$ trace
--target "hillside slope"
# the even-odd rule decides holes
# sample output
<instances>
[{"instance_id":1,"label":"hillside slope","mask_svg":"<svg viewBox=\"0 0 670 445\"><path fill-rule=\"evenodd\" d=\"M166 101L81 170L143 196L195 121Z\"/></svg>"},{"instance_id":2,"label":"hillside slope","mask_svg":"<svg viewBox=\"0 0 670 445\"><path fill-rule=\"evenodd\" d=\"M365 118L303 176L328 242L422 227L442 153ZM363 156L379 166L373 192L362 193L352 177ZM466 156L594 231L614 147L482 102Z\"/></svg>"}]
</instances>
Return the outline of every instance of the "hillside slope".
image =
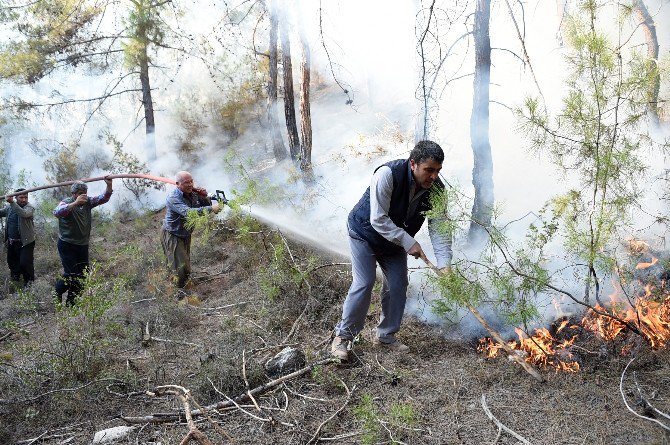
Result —
<instances>
[{"instance_id":1,"label":"hillside slope","mask_svg":"<svg viewBox=\"0 0 670 445\"><path fill-rule=\"evenodd\" d=\"M145 214L126 221L96 221L91 256L97 262L82 303L74 309L54 307L50 288L60 269L52 233L43 228L36 249L37 282L28 292L10 292L6 267L0 268L4 297L0 302L0 443L89 444L96 431L127 424L120 417L154 415L155 423L139 423L120 443L179 444L189 431L186 421L161 421L158 413L177 413L184 407L177 396L154 394L160 385L178 385L191 391L191 409L221 402L271 381L262 364L287 345L303 350L309 364L326 357L331 329L338 320L350 278L346 258L331 258L248 219L218 222L205 237L201 229L193 242L194 282L188 301L176 302L163 267L159 240L160 214ZM670 413L670 353L653 351L631 339L607 345L587 336L574 350L582 369L576 375L543 370L547 383L537 384L519 367L503 359L487 360L476 352L477 339L446 339L441 330L407 318L400 336L411 348L410 354L398 355L376 350L370 343L369 332L379 314L377 293L365 331L354 347L356 359L347 365L325 364L254 397L258 407L248 401L195 418L197 428L213 443L262 444L340 443L345 444L403 443L410 444L512 444L518 441L488 418L481 401L501 423L534 444L663 444L670 440L656 424L635 417L625 407L618 387L623 369L635 354L624 387L629 401L635 399L634 371L642 394L660 411Z\"/></svg>"}]
</instances>

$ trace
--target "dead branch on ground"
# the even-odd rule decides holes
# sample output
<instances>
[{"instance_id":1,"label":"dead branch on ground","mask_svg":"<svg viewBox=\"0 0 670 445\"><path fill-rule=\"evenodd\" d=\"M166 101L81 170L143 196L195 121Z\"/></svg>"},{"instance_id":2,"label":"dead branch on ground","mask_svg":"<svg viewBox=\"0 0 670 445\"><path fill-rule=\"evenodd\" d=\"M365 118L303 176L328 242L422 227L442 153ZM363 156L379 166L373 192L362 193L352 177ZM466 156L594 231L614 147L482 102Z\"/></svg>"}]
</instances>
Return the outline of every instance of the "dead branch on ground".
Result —
<instances>
[{"instance_id":1,"label":"dead branch on ground","mask_svg":"<svg viewBox=\"0 0 670 445\"><path fill-rule=\"evenodd\" d=\"M182 403L184 410L184 414L189 431L182 441L181 440L180 445L186 445L193 440L202 445L214 445L201 431L199 431L193 419L189 399L191 398L190 391L183 387L176 385L164 385L156 387L154 391L147 391L147 395L154 396L160 396L166 394L174 395L178 397Z\"/></svg>"},{"instance_id":2,"label":"dead branch on ground","mask_svg":"<svg viewBox=\"0 0 670 445\"><path fill-rule=\"evenodd\" d=\"M482 394L481 401L482 407L488 418L494 422L499 430L498 436L501 430L511 435L515 438L522 443L526 445L531 445L531 443L526 439L506 426L495 417L491 412L488 407L486 403L485 394Z\"/></svg>"},{"instance_id":3,"label":"dead branch on ground","mask_svg":"<svg viewBox=\"0 0 670 445\"><path fill-rule=\"evenodd\" d=\"M202 345L193 343L167 339L152 336L149 329L149 323L147 322L144 329L142 342L143 346L148 346L152 341L168 343L184 345L185 346L193 346L202 349L205 347Z\"/></svg>"},{"instance_id":4,"label":"dead branch on ground","mask_svg":"<svg viewBox=\"0 0 670 445\"><path fill-rule=\"evenodd\" d=\"M330 421L342 412L350 402L353 393L356 389L355 384L350 390L343 380L338 377L338 379L345 389L347 393L347 397L341 407L325 420L320 424L306 445L310 445L319 441L319 436L322 428Z\"/></svg>"},{"instance_id":5,"label":"dead branch on ground","mask_svg":"<svg viewBox=\"0 0 670 445\"><path fill-rule=\"evenodd\" d=\"M670 432L670 426L666 425L660 421L654 418L644 415L640 414L633 409L629 404L627 400L626 395L623 388L623 384L626 372L629 367L637 357L633 357L628 363L624 369L621 375L619 389L621 395L624 403L627 409L634 415L642 419L647 420L656 424L665 430ZM667 414L663 413L663 417L668 417Z\"/></svg>"},{"instance_id":6,"label":"dead branch on ground","mask_svg":"<svg viewBox=\"0 0 670 445\"><path fill-rule=\"evenodd\" d=\"M249 399L249 394L254 395L261 394L279 385L284 382L300 376L309 372L317 366L325 365L339 361L338 359L330 357L315 362L299 370L266 383L247 392L247 391L232 399L237 403ZM168 413L158 413L141 416L120 416L120 419L129 424L148 423L166 423L184 419L184 412L170 412ZM209 411L232 407L235 404L227 400L218 402L214 404L206 406L204 408L190 411L192 417L203 415L205 411Z\"/></svg>"}]
</instances>

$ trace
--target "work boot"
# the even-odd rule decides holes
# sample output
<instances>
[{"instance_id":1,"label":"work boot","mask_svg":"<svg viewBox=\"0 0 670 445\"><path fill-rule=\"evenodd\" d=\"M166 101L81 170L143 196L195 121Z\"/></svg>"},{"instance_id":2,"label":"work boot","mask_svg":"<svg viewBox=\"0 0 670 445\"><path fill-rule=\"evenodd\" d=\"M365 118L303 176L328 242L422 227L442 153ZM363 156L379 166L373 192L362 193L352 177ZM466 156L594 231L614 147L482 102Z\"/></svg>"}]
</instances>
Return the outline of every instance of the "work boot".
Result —
<instances>
[{"instance_id":1,"label":"work boot","mask_svg":"<svg viewBox=\"0 0 670 445\"><path fill-rule=\"evenodd\" d=\"M349 341L348 340L338 336L333 339L331 346L331 356L338 359L342 361L348 361L349 354L348 351L348 345Z\"/></svg>"},{"instance_id":2,"label":"work boot","mask_svg":"<svg viewBox=\"0 0 670 445\"><path fill-rule=\"evenodd\" d=\"M409 352L410 348L396 339L391 342L383 342L380 338L375 335L372 342L374 346L391 351L401 353L405 353Z\"/></svg>"}]
</instances>

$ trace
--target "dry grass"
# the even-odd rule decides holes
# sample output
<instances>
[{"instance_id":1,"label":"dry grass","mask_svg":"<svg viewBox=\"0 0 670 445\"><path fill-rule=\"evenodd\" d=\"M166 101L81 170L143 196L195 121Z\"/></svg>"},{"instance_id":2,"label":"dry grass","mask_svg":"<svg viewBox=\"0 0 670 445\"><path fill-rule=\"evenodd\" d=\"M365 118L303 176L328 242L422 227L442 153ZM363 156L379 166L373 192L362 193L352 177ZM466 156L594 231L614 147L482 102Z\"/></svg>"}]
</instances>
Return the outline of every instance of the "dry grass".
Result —
<instances>
[{"instance_id":1,"label":"dry grass","mask_svg":"<svg viewBox=\"0 0 670 445\"><path fill-rule=\"evenodd\" d=\"M261 365L279 350L295 323L294 335L287 341L303 349L311 362L326 355L330 330L339 318L342 301L350 280L346 266L326 266L307 276L308 284L274 276L281 291L270 299L260 277L276 271L272 243L240 243L231 231L219 231L210 240L193 243L195 281L192 304L176 304L157 252L160 215L148 215L124 224L112 222L97 228L92 256L100 261L107 280L126 279L127 289L94 327L85 318L57 313L49 294L58 270L55 245L38 244L37 270L40 277L30 295L11 295L0 301L1 334L14 333L0 342L0 398L13 401L0 404L0 444L40 437L35 443L90 443L93 432L123 423L118 417L177 411L182 406L173 396L151 397L144 392L165 384L177 384L190 389L195 400L204 406L244 392L243 353L246 360L246 379L252 388L268 381ZM305 444L323 422L341 409L341 413L322 426L320 438L340 437L328 443L348 444L375 443L442 444L518 443L487 419L480 402L484 393L490 410L502 423L535 444L668 444L661 429L628 413L619 392L619 378L631 356L620 356L621 344L605 347L590 337L579 345L593 353L581 352L582 371L575 375L546 372L547 382L539 385L516 366L502 359L486 360L475 352L476 343L470 339L447 340L441 331L407 319L400 336L413 349L409 355L395 355L375 350L364 334L355 347L357 360L346 366L324 366L256 398L263 411L246 402L244 409L258 418L234 409L209 413L214 424L202 416L197 419L198 428L215 443L229 443L228 434L238 444ZM642 344L632 350L639 357L632 367L639 381L657 408L670 413L670 353L650 351ZM183 421L140 426L123 443L178 444L188 431ZM335 261L289 241L296 267L305 271L312 256L318 265ZM145 325L156 340L142 343ZM370 314L367 327L373 326L377 314ZM7 271L0 270L0 282L6 279Z\"/></svg>"}]
</instances>

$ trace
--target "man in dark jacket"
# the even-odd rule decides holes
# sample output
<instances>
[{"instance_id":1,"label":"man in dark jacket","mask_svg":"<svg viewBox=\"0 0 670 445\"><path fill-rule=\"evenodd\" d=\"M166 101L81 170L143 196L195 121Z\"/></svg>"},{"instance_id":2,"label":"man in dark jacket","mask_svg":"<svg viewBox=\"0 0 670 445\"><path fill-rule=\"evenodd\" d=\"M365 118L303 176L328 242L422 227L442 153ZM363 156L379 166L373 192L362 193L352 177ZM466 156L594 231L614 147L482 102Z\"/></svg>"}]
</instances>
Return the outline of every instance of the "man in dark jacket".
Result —
<instances>
[{"instance_id":1,"label":"man in dark jacket","mask_svg":"<svg viewBox=\"0 0 670 445\"><path fill-rule=\"evenodd\" d=\"M62 301L63 294L67 292L67 305L74 305L76 299L82 291L82 282L89 265L89 244L92 222L92 209L100 205L108 202L113 192L111 179L105 179L106 189L104 193L91 198L87 194L88 185L80 180L71 185L71 196L62 200L52 213L59 219L59 228L58 251L64 270L63 277L56 282L56 296L58 303Z\"/></svg>"},{"instance_id":2,"label":"man in dark jacket","mask_svg":"<svg viewBox=\"0 0 670 445\"><path fill-rule=\"evenodd\" d=\"M401 159L389 162L376 169L370 186L350 213L348 219L349 240L352 253L352 270L353 280L343 306L342 318L335 330L335 337L331 346L331 355L342 360L348 360L348 343L362 330L370 304L371 296L376 277L376 264L380 266L383 276L381 295L382 315L372 342L377 346L404 353L410 349L394 337L399 330L404 312L408 282L407 254L418 258L424 254L421 245L413 238L424 222L424 213L431 209L430 192L445 188L438 177L444 157L441 147L433 141L422 141L416 144L408 159ZM451 260L451 238L437 232L435 222L429 220L429 232L439 267L447 271Z\"/></svg>"},{"instance_id":3,"label":"man in dark jacket","mask_svg":"<svg viewBox=\"0 0 670 445\"><path fill-rule=\"evenodd\" d=\"M26 193L11 197L7 197L6 200L10 205L0 210L0 217L6 217L5 240L7 251L7 261L11 274L11 279L16 282L20 281L23 276L24 287L28 286L34 279L34 257L35 237L33 215L34 217L34 207L28 203L28 194ZM14 192L20 192L26 189L20 188Z\"/></svg>"},{"instance_id":4,"label":"man in dark jacket","mask_svg":"<svg viewBox=\"0 0 670 445\"><path fill-rule=\"evenodd\" d=\"M177 287L181 290L187 284L191 271L190 251L192 230L185 227L187 216L190 212L212 212L217 213L221 210L217 201L213 203L207 196L205 189L195 188L192 176L188 171L181 171L176 174L176 189L169 194L166 201L166 214L162 229L161 241L169 269L175 274ZM184 296L183 292L178 292L178 298Z\"/></svg>"}]
</instances>

